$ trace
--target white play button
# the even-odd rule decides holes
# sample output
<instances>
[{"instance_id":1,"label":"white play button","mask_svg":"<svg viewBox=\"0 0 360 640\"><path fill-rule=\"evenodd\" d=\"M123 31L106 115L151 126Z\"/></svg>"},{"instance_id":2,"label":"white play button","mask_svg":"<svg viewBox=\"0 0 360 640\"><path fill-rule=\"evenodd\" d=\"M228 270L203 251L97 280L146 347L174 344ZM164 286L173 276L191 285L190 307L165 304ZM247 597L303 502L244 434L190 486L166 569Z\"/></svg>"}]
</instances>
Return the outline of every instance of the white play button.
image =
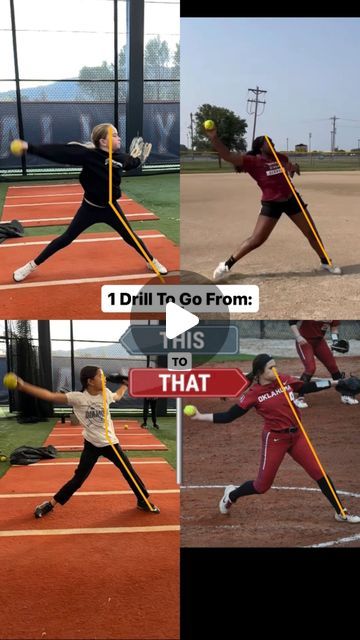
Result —
<instances>
[{"instance_id":1,"label":"white play button","mask_svg":"<svg viewBox=\"0 0 360 640\"><path fill-rule=\"evenodd\" d=\"M168 339L172 339L185 332L195 326L199 323L199 318L195 315L186 310L174 303L171 302L166 305L166 336Z\"/></svg>"}]
</instances>

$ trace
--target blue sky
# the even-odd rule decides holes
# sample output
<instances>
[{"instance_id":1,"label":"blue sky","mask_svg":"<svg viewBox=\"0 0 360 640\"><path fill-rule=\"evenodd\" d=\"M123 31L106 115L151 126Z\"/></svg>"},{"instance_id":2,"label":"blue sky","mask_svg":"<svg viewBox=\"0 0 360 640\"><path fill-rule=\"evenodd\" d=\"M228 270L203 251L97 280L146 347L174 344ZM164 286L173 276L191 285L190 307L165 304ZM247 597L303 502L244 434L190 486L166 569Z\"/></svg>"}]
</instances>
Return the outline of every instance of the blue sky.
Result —
<instances>
[{"instance_id":1,"label":"blue sky","mask_svg":"<svg viewBox=\"0 0 360 640\"><path fill-rule=\"evenodd\" d=\"M266 134L272 137L278 149L287 149L294 149L294 145L302 142L308 144L309 133L312 132L311 149L330 150L331 116L340 117L337 121L336 147L347 149L357 147L360 139L360 18L181 18L181 142L187 145L190 111L194 113L201 104L208 103L231 109L248 122L247 136L248 146L251 141L253 117L246 113L248 89L258 87L267 90L265 111L258 120L256 135Z\"/></svg>"}]
</instances>

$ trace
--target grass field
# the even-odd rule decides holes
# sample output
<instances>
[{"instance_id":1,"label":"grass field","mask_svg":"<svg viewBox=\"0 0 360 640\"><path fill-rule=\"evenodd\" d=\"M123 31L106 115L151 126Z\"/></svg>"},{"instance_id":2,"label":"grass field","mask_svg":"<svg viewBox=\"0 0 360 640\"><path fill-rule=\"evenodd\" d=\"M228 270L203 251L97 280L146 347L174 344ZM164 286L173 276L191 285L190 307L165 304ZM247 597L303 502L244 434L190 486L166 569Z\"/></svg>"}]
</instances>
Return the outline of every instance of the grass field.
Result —
<instances>
[{"instance_id":1,"label":"grass field","mask_svg":"<svg viewBox=\"0 0 360 640\"><path fill-rule=\"evenodd\" d=\"M132 222L132 226L135 230L150 229L156 229L160 231L177 244L179 243L179 197L179 174L162 174L156 175L124 178L121 183L122 189L127 195L158 215L161 220ZM25 228L25 236L54 234L59 236L67 227L60 225L58 226ZM0 206L1 214L7 189L11 185L20 186L20 182L0 184ZM100 224L92 227L91 232L109 231L108 225ZM33 182L27 181L22 184L28 185L32 184L39 185L39 181ZM53 184L49 180L45 184Z\"/></svg>"},{"instance_id":2,"label":"grass field","mask_svg":"<svg viewBox=\"0 0 360 640\"><path fill-rule=\"evenodd\" d=\"M36 447L42 446L58 419L53 417L46 422L41 422L33 424L21 424L16 421L16 418L0 418L0 451L8 456L16 448L20 446L25 445ZM141 457L159 457L159 454L166 459L169 464L175 469L176 463L176 418L172 416L157 419L160 429L151 431L156 437L168 447L168 451L140 451L126 452L130 458ZM0 463L0 478L4 475L10 466L9 461ZM81 452L69 452L67 453L59 452L59 457L79 457ZM124 415L120 419L134 419L134 415L128 416Z\"/></svg>"}]
</instances>

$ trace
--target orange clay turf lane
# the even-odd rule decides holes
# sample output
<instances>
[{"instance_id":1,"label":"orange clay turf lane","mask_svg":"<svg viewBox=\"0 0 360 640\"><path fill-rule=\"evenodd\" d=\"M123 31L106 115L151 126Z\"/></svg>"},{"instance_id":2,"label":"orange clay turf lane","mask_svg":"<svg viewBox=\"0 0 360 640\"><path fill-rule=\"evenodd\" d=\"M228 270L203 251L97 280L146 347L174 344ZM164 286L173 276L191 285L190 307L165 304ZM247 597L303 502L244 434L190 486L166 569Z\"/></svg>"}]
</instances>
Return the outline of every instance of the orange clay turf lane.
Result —
<instances>
[{"instance_id":1,"label":"orange clay turf lane","mask_svg":"<svg viewBox=\"0 0 360 640\"><path fill-rule=\"evenodd\" d=\"M140 424L135 420L132 424L124 420L114 420L115 433L119 439L121 446L125 451L132 450L167 450L166 445L156 438L154 434L146 429L140 427ZM83 428L79 425L66 425L58 422L54 427L45 442L43 446L53 445L60 451L81 451L83 448L83 443L84 439L82 435ZM124 429L124 425L128 425L129 429Z\"/></svg>"},{"instance_id":2,"label":"orange clay turf lane","mask_svg":"<svg viewBox=\"0 0 360 640\"><path fill-rule=\"evenodd\" d=\"M41 638L55 640L81 639L152 640L177 640L179 636L179 493L173 469L162 459L132 460L162 512L156 516L136 510L134 496L114 465L100 461L82 487L64 507L59 506L45 518L37 520L33 517L34 506L44 499L40 493L50 494L70 478L78 460L61 459L24 467L12 467L0 482L0 535L1 539L0 558L3 574L7 575L6 588L1 590L0 603L2 614L0 637L8 640ZM85 495L92 491L105 492L101 495ZM105 493L112 490L124 491L120 494Z\"/></svg>"},{"instance_id":3,"label":"orange clay turf lane","mask_svg":"<svg viewBox=\"0 0 360 640\"><path fill-rule=\"evenodd\" d=\"M9 239L0 244L0 262L2 266L0 277L1 318L25 318L29 316L29 310L36 309L36 317L40 319L53 318L88 319L109 318L109 314L101 312L101 286L105 284L152 284L160 284L159 278L147 269L146 261L122 240L118 234L111 233L82 234L69 246L54 255L36 270L23 282L15 283L12 277L13 271L35 257L55 236L45 236ZM178 282L179 248L161 232L154 230L138 232L155 257L162 263L166 265L170 273L165 278L166 283ZM120 315L125 320L126 314Z\"/></svg>"},{"instance_id":4,"label":"orange clay turf lane","mask_svg":"<svg viewBox=\"0 0 360 640\"><path fill-rule=\"evenodd\" d=\"M56 188L49 191L43 188L29 186L13 193L11 186L8 190L3 208L2 222L7 222L16 219L20 221L24 227L49 226L63 224L69 224L73 218L82 201L83 191L78 187L78 191L62 190ZM155 220L160 218L156 215L124 194L119 203L129 222L141 220Z\"/></svg>"}]
</instances>

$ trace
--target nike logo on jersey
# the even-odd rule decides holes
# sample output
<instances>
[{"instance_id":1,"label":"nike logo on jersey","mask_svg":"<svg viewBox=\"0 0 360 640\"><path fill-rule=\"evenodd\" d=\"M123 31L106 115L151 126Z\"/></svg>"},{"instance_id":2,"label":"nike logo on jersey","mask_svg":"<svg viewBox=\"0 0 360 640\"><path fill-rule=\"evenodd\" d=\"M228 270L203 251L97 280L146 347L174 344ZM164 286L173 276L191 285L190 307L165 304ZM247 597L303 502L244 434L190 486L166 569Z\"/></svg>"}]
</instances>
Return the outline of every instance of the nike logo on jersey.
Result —
<instances>
[{"instance_id":1,"label":"nike logo on jersey","mask_svg":"<svg viewBox=\"0 0 360 640\"><path fill-rule=\"evenodd\" d=\"M121 168L123 167L122 163L118 162L114 160L112 160L112 166L116 168ZM108 157L105 161L105 165L107 165L109 164L109 160Z\"/></svg>"}]
</instances>

